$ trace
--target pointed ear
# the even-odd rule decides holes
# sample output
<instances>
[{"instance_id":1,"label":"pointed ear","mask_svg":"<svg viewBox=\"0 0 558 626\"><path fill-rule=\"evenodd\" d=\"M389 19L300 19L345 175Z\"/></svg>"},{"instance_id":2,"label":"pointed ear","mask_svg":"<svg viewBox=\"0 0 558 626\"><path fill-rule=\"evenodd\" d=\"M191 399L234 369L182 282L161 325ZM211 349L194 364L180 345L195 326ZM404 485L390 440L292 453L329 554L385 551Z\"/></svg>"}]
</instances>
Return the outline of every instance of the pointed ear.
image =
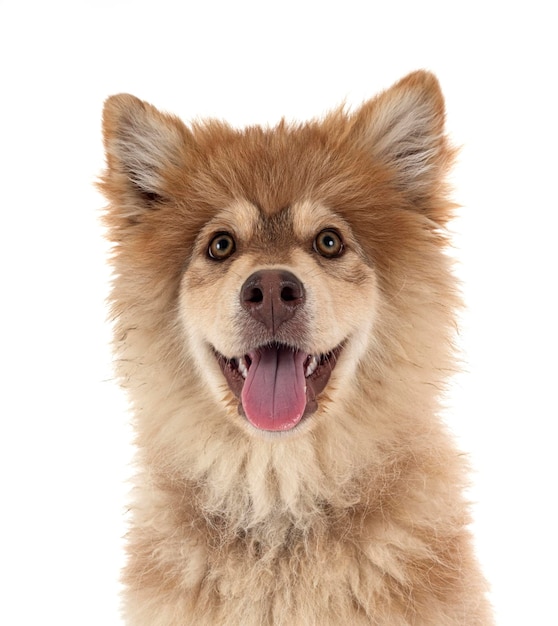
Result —
<instances>
[{"instance_id":1,"label":"pointed ear","mask_svg":"<svg viewBox=\"0 0 558 626\"><path fill-rule=\"evenodd\" d=\"M172 196L171 180L176 180L180 170L185 166L189 146L192 142L191 133L178 118L160 112L149 104L129 94L119 94L106 99L103 114L103 127L104 143L108 167L102 179L101 187L110 200L118 204L127 206L126 210L129 214L134 208L138 212L145 207Z\"/></svg>"},{"instance_id":2,"label":"pointed ear","mask_svg":"<svg viewBox=\"0 0 558 626\"><path fill-rule=\"evenodd\" d=\"M373 159L390 167L394 175L396 185L409 195L412 201L419 204L432 196L451 163L454 152L448 145L444 132L445 110L443 97L437 80L433 74L425 71L417 71L407 76L383 93L366 103L355 113L351 133L352 140L369 153Z\"/></svg>"}]
</instances>

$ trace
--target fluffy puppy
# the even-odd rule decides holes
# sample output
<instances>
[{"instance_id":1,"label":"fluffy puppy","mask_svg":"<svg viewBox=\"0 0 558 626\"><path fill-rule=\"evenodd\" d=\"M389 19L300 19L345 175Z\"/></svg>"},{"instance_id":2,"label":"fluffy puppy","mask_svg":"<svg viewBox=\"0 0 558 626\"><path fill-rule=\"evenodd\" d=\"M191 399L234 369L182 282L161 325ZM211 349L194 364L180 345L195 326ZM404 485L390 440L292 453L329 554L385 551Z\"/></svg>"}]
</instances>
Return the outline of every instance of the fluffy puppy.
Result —
<instances>
[{"instance_id":1,"label":"fluffy puppy","mask_svg":"<svg viewBox=\"0 0 558 626\"><path fill-rule=\"evenodd\" d=\"M130 95L113 96L106 101L103 124L107 163L100 185L109 202L104 221L114 246L112 304L116 372L133 406L138 468L132 504L125 583L125 616L129 626L370 626L485 626L492 623L483 580L472 553L467 505L462 496L466 475L464 463L438 417L440 395L455 366L453 343L459 299L446 248L446 224L453 212L444 180L455 153L444 134L444 103L437 80L427 72L415 72L350 114L341 108L314 122L237 130L217 120L187 125Z\"/></svg>"}]
</instances>

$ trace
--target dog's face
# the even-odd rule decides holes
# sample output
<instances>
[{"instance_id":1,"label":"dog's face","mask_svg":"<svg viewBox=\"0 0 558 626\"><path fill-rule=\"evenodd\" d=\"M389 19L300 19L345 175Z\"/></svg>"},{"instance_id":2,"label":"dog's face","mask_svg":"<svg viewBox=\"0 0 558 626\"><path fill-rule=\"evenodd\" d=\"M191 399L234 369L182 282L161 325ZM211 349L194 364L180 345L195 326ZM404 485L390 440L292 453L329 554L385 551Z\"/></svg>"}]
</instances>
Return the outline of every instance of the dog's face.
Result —
<instances>
[{"instance_id":1,"label":"dog's face","mask_svg":"<svg viewBox=\"0 0 558 626\"><path fill-rule=\"evenodd\" d=\"M240 414L255 428L267 431L288 431L301 425L325 402L324 390L342 385L342 380L352 375L369 341L377 298L375 274L349 224L329 209L309 200L302 200L268 215L248 200L238 200L219 212L203 227L196 240L191 258L181 282L180 310L192 349L203 375L213 389L219 390L224 379L237 400Z\"/></svg>"},{"instance_id":2,"label":"dog's face","mask_svg":"<svg viewBox=\"0 0 558 626\"><path fill-rule=\"evenodd\" d=\"M427 361L436 340L424 323L430 315L432 328L448 307L436 296L446 275L440 253L445 241L439 230L450 215L442 180L453 155L443 135L443 101L435 78L418 71L351 114L338 110L321 120L296 127L281 123L271 130L254 127L240 132L216 121L189 127L129 95L115 96L106 102L104 126L108 166L101 187L111 202L106 221L116 246L115 265L119 285L113 302L125 337L128 332L141 332L143 346L163 362L177 345L183 357L169 377L198 376L228 419L250 433L284 434L309 432L318 419L360 386L369 384L381 360ZM414 331L412 346L402 335ZM140 364L139 346L132 359ZM171 343L158 335L172 335Z\"/></svg>"}]
</instances>

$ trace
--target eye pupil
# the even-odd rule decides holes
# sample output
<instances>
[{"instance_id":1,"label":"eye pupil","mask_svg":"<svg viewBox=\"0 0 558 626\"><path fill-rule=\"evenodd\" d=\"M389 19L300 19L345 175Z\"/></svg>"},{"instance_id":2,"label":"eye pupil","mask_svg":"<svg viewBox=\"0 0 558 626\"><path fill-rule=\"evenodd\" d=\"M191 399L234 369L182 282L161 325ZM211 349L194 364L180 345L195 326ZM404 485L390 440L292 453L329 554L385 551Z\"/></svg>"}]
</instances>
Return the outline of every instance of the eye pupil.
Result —
<instances>
[{"instance_id":1,"label":"eye pupil","mask_svg":"<svg viewBox=\"0 0 558 626\"><path fill-rule=\"evenodd\" d=\"M209 246L208 251L209 257L215 260L223 260L231 256L235 250L235 242L232 236L227 233L218 233L212 240Z\"/></svg>"},{"instance_id":2,"label":"eye pupil","mask_svg":"<svg viewBox=\"0 0 558 626\"><path fill-rule=\"evenodd\" d=\"M337 231L331 229L327 229L320 232L314 241L313 247L316 252L327 258L332 258L341 255L344 248L343 241Z\"/></svg>"}]
</instances>

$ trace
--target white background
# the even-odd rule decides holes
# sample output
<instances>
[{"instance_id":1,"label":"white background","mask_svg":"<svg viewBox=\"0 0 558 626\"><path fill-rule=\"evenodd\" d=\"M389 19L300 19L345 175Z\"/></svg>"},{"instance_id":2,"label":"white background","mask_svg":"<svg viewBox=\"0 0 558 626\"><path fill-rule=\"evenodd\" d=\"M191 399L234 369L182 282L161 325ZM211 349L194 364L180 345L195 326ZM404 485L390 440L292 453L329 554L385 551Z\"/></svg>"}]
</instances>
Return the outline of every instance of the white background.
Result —
<instances>
[{"instance_id":1,"label":"white background","mask_svg":"<svg viewBox=\"0 0 558 626\"><path fill-rule=\"evenodd\" d=\"M104 304L108 275L98 213L104 202L91 185L103 166L100 126L101 105L107 95L127 90L187 119L217 115L237 125L275 122L281 117L303 119L319 115L344 100L355 106L415 68L425 67L437 73L447 98L449 132L463 148L454 179L462 216L454 225L468 310L461 331L468 362L467 373L457 379L447 418L475 469L471 497L476 501L474 526L479 556L492 586L499 625L556 625L557 491L556 435L557 265L556 243L558 110L556 24L551 2L354 2L215 2L200 0L189 2L34 2L0 0L0 233L1 240L0 517L0 623L5 625L110 626L119 624L117 579L122 560L121 536L124 532L125 479L130 473L131 445L124 400L112 382Z\"/></svg>"}]
</instances>

